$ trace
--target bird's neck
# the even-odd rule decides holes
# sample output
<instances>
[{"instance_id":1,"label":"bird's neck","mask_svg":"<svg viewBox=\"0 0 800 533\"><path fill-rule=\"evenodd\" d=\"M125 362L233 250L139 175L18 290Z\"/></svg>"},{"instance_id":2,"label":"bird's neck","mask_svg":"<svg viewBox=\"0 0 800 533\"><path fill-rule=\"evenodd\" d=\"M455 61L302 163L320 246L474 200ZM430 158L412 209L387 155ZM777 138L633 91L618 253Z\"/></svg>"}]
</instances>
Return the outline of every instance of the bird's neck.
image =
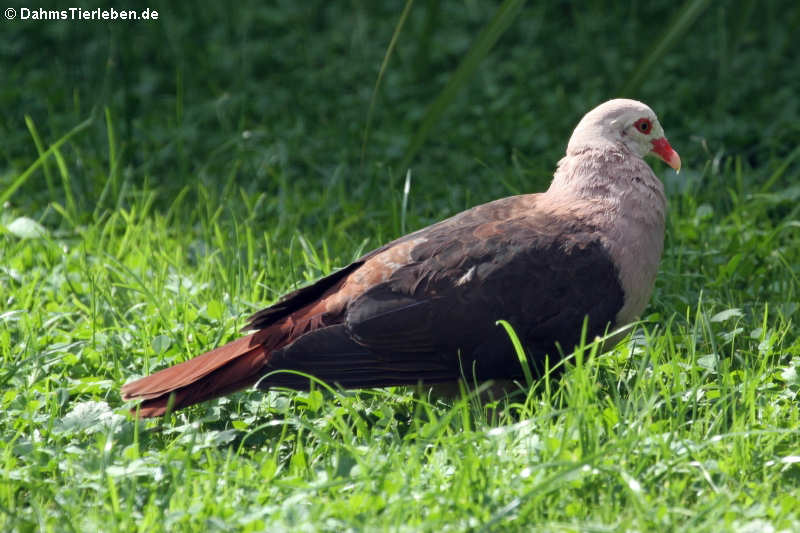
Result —
<instances>
[{"instance_id":1,"label":"bird's neck","mask_svg":"<svg viewBox=\"0 0 800 533\"><path fill-rule=\"evenodd\" d=\"M637 219L643 223L663 227L666 210L666 200L662 184L645 161L624 149L597 148L593 147L569 151L559 163L547 195L567 203L586 201L595 206L591 211L602 212L612 217L621 217Z\"/></svg>"},{"instance_id":2,"label":"bird's neck","mask_svg":"<svg viewBox=\"0 0 800 533\"><path fill-rule=\"evenodd\" d=\"M641 158L622 151L603 149L587 149L569 154L560 161L551 186L546 193L555 212L577 218L597 230L605 246L614 258L626 296L625 305L616 318L618 326L630 322L643 311L652 290L663 248L665 217L667 204L661 182Z\"/></svg>"}]
</instances>

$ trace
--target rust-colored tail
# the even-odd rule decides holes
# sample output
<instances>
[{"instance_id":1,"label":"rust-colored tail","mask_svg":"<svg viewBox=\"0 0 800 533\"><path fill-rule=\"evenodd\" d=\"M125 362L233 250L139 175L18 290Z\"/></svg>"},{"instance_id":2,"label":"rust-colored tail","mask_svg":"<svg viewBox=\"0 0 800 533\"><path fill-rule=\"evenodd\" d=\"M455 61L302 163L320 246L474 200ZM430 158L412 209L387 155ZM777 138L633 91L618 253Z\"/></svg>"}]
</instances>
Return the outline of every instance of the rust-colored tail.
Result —
<instances>
[{"instance_id":1,"label":"rust-colored tail","mask_svg":"<svg viewBox=\"0 0 800 533\"><path fill-rule=\"evenodd\" d=\"M133 382L125 384L121 390L123 399L128 400L140 398L144 400L139 407L138 413L140 417L152 417L164 415L170 403L172 409L178 409L224 395L247 387L257 382L270 353L281 344L285 337L281 328L275 326L243 337L184 362Z\"/></svg>"}]
</instances>

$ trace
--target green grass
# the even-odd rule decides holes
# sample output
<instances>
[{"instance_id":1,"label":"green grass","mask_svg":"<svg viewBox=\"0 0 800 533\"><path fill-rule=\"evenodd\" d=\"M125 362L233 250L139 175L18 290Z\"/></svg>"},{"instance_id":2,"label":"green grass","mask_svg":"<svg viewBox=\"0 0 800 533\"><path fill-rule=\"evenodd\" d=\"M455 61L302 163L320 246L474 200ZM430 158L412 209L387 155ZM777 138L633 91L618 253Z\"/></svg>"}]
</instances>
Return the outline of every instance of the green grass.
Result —
<instances>
[{"instance_id":1,"label":"green grass","mask_svg":"<svg viewBox=\"0 0 800 533\"><path fill-rule=\"evenodd\" d=\"M162 17L155 23L2 22L0 101L0 423L0 531L341 531L345 530L788 531L800 529L800 337L800 103L800 54L794 44L800 9L793 1L608 6L604 3L525 5L490 49L498 7L484 2L415 2L399 25L406 2L282 2L236 7L207 2L188 9L154 2ZM505 195L544 189L576 121L597 102L618 95L639 98L654 107L685 166L680 175L653 161L670 198L666 251L648 315L632 335L609 354L598 354L591 344L575 354L561 380L536 379L529 393L484 407L468 396L456 401L429 399L402 388L343 393L319 385L309 393L249 391L180 412L161 422L135 422L118 395L121 384L235 338L247 315L295 287L345 264L369 248L475 204ZM407 160L412 170L409 193L404 194Z\"/></svg>"}]
</instances>

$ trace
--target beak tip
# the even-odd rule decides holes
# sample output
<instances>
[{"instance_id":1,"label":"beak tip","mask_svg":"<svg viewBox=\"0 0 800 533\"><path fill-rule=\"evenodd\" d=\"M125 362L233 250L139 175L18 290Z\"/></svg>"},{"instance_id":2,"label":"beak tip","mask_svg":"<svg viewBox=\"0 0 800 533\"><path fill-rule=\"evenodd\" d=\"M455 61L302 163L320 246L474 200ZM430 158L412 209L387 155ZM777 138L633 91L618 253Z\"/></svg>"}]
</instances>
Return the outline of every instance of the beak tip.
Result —
<instances>
[{"instance_id":1,"label":"beak tip","mask_svg":"<svg viewBox=\"0 0 800 533\"><path fill-rule=\"evenodd\" d=\"M681 167L681 160L679 156L676 151L675 153L673 150L673 155L668 162L669 166L673 168L676 172L676 173L680 173Z\"/></svg>"}]
</instances>

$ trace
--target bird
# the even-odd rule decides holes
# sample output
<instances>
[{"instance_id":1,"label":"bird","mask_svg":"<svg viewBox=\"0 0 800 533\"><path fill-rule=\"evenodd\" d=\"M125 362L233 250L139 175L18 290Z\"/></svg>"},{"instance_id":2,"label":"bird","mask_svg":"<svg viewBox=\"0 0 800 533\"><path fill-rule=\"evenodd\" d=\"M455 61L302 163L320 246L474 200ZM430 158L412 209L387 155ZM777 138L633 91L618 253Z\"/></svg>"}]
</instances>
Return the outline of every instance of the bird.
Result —
<instances>
[{"instance_id":1,"label":"bird","mask_svg":"<svg viewBox=\"0 0 800 533\"><path fill-rule=\"evenodd\" d=\"M650 300L663 250L667 204L663 185L643 157L654 155L679 172L682 160L667 140L655 113L646 104L630 99L612 99L593 108L577 123L546 192L516 195L481 204L374 249L348 265L287 295L248 318L245 335L196 357L124 385L121 390L122 400L142 400L133 410L140 417L153 417L250 387L266 390L275 387L309 390L309 375L343 389L446 384L464 380L475 383L520 379L526 374L507 332L497 324L502 319L512 326L523 346L531 369L540 372L546 357L553 364L581 343L636 321Z\"/></svg>"}]
</instances>

